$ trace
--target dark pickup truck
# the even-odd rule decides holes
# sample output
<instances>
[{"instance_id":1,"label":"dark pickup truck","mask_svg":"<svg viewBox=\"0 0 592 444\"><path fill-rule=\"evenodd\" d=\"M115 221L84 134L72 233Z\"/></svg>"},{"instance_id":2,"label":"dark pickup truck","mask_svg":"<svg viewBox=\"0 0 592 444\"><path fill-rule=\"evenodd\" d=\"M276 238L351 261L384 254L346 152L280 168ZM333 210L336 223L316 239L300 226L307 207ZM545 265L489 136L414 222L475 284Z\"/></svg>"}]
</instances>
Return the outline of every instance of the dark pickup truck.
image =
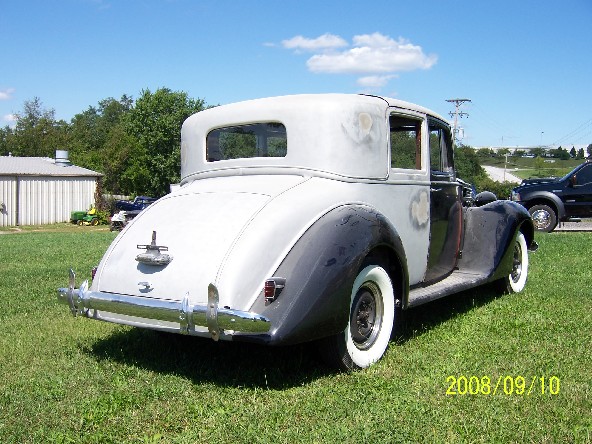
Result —
<instances>
[{"instance_id":1,"label":"dark pickup truck","mask_svg":"<svg viewBox=\"0 0 592 444\"><path fill-rule=\"evenodd\" d=\"M511 199L527 208L533 220L535 228L540 231L550 232L554 230L558 222L574 220L585 217L592 217L592 160L588 160L574 169L562 178L526 179L520 185L512 190Z\"/></svg>"},{"instance_id":2,"label":"dark pickup truck","mask_svg":"<svg viewBox=\"0 0 592 444\"><path fill-rule=\"evenodd\" d=\"M138 212L142 210L151 204L156 201L156 198L144 196L138 196L132 201L120 200L116 201L115 205L118 210L129 211L138 211Z\"/></svg>"}]
</instances>

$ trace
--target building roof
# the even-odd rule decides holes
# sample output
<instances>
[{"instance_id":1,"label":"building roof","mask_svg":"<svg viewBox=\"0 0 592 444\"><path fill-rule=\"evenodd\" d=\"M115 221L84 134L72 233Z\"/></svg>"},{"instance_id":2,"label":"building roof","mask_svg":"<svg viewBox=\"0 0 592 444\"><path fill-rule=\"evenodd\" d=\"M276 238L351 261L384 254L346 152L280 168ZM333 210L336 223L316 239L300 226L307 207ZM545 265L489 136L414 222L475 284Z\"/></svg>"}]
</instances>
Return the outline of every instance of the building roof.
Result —
<instances>
[{"instance_id":1,"label":"building roof","mask_svg":"<svg viewBox=\"0 0 592 444\"><path fill-rule=\"evenodd\" d=\"M30 176L79 177L97 177L102 176L102 174L91 170L66 163L56 163L55 159L44 157L24 157L0 156L0 176Z\"/></svg>"}]
</instances>

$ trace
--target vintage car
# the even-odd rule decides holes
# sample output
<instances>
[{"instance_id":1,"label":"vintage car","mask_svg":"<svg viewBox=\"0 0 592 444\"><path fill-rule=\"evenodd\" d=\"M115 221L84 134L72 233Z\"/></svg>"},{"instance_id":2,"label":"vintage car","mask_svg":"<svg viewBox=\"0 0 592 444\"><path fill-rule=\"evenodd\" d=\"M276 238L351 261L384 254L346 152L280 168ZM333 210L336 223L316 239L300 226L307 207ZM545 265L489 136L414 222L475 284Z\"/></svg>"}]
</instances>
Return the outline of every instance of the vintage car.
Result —
<instances>
[{"instance_id":1,"label":"vintage car","mask_svg":"<svg viewBox=\"0 0 592 444\"><path fill-rule=\"evenodd\" d=\"M397 100L373 96L332 94L287 96L255 100L211 108L189 117L182 126L181 188L150 205L119 234L102 259L90 286L86 281L75 289L75 275L71 270L69 287L59 289L59 298L68 304L73 314L121 324L223 340L248 341L271 345L316 342L327 360L343 369L365 368L382 357L387 347L399 312L453 293L496 281L516 293L525 287L528 269L528 251L536 246L531 218L524 207L509 201L495 201L479 207L463 207L462 187L454 175L451 129L444 119L422 107Z\"/></svg>"}]
</instances>

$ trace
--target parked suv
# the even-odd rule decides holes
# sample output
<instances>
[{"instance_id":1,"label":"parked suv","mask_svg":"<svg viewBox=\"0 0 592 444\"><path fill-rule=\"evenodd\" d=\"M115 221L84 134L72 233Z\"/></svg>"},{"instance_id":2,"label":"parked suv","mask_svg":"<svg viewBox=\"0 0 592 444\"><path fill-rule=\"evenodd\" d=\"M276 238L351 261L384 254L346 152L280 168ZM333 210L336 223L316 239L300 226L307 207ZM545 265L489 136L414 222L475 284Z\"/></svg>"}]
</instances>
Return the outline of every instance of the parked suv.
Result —
<instances>
[{"instance_id":1,"label":"parked suv","mask_svg":"<svg viewBox=\"0 0 592 444\"><path fill-rule=\"evenodd\" d=\"M588 160L561 178L531 179L525 180L517 187L512 190L511 199L527 208L533 220L536 230L549 232L554 229L559 221L567 221L585 217L592 217L592 160Z\"/></svg>"}]
</instances>

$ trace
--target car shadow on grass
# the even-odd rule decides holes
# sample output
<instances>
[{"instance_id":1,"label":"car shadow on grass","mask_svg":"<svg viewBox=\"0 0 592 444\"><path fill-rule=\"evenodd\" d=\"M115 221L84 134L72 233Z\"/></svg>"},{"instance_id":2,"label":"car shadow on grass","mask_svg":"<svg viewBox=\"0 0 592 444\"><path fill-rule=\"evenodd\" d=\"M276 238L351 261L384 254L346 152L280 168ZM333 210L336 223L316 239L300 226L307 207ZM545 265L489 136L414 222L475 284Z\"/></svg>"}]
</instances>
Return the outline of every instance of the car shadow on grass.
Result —
<instances>
[{"instance_id":1,"label":"car shadow on grass","mask_svg":"<svg viewBox=\"0 0 592 444\"><path fill-rule=\"evenodd\" d=\"M110 335L83 348L85 352L99 360L107 360L144 368L154 372L180 375L196 383L208 382L221 386L262 388L280 390L301 385L338 372L325 365L313 344L303 344L291 346L271 347L255 344L223 341L215 342L209 339L165 333L136 328L120 327ZM392 339L399 344L418 336L453 318L490 302L501 295L495 289L485 286L478 289L459 293L404 312L397 324L397 332Z\"/></svg>"},{"instance_id":2,"label":"car shadow on grass","mask_svg":"<svg viewBox=\"0 0 592 444\"><path fill-rule=\"evenodd\" d=\"M488 304L498 298L504 296L494 284L489 284L448 296L411 309L403 312L397 324L396 333L392 339L399 343L403 343L414 337L418 337L441 324L466 313L474 309Z\"/></svg>"}]
</instances>

